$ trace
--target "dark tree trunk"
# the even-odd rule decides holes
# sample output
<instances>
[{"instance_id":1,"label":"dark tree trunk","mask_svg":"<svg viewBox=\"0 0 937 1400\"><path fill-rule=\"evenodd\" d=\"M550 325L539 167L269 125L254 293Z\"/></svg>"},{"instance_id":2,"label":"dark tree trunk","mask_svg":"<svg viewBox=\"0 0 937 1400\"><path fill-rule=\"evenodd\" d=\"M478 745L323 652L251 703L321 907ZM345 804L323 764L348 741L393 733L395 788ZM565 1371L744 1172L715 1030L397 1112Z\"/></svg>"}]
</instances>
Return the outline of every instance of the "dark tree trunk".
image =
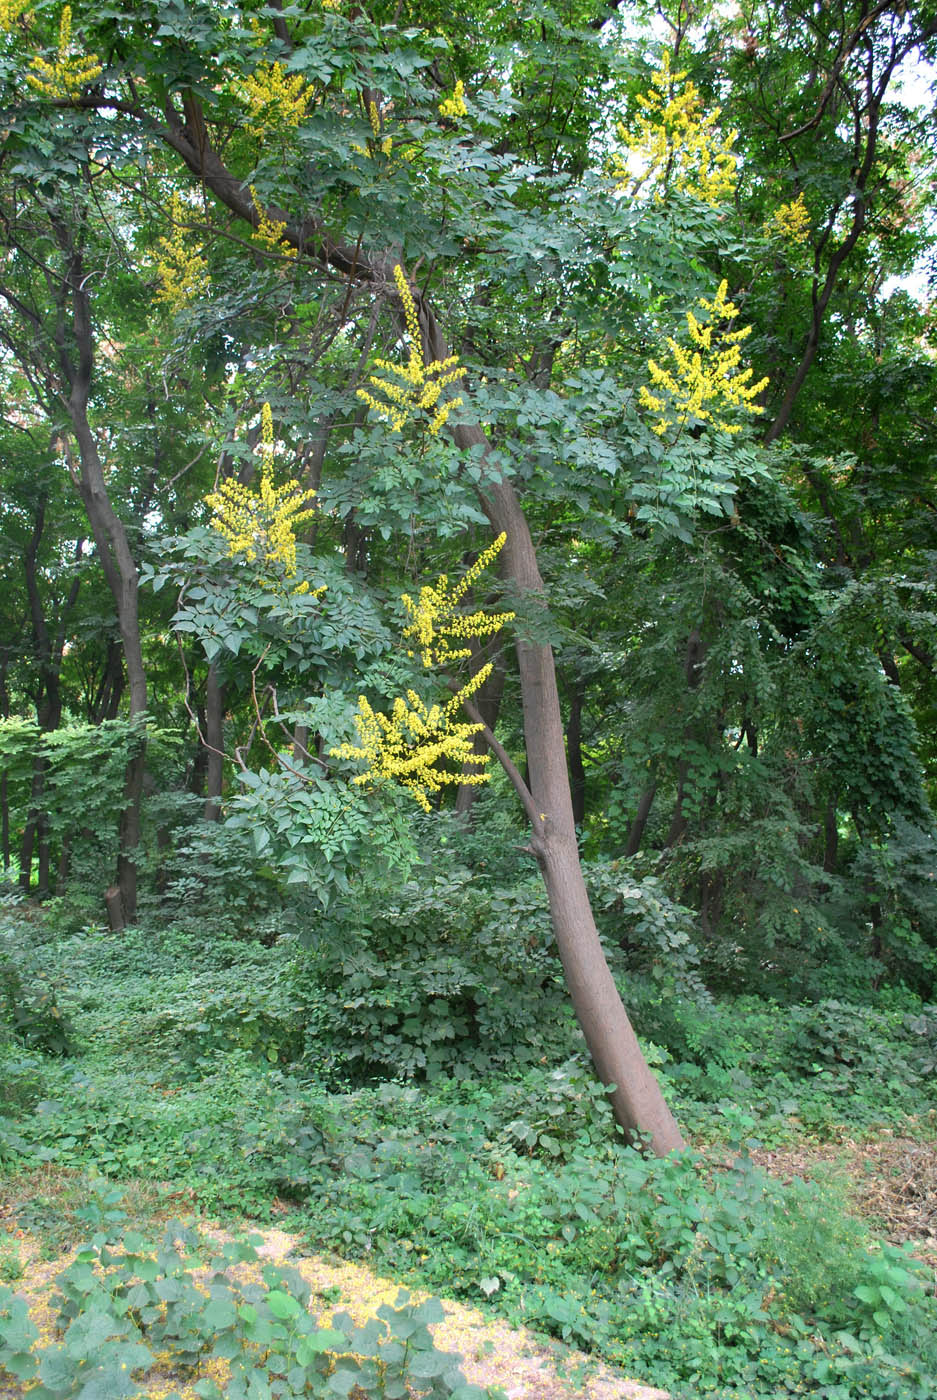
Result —
<instances>
[{"instance_id":1,"label":"dark tree trunk","mask_svg":"<svg viewBox=\"0 0 937 1400\"><path fill-rule=\"evenodd\" d=\"M646 827L658 786L653 782L641 795L635 817L630 827L625 849L625 857L634 856L641 847Z\"/></svg>"},{"instance_id":2,"label":"dark tree trunk","mask_svg":"<svg viewBox=\"0 0 937 1400\"><path fill-rule=\"evenodd\" d=\"M585 820L586 804L586 783L581 744L582 734L581 726L584 691L582 683L577 681L573 686L570 697L569 717L566 730L566 741L572 803L575 826L581 831Z\"/></svg>"},{"instance_id":3,"label":"dark tree trunk","mask_svg":"<svg viewBox=\"0 0 937 1400\"><path fill-rule=\"evenodd\" d=\"M490 730L494 730L498 719L504 689L506 674L500 655L496 654L493 660L491 673L475 695L475 706L484 722ZM480 790L479 784L462 782L457 789L454 812L470 820L472 808ZM488 747L483 734L478 733L473 736L472 753L481 756L487 752ZM478 650L477 665L473 664L473 673L485 662L488 648ZM475 773L479 771L477 766L469 763L464 771Z\"/></svg>"},{"instance_id":4,"label":"dark tree trunk","mask_svg":"<svg viewBox=\"0 0 937 1400\"><path fill-rule=\"evenodd\" d=\"M219 821L221 816L221 798L223 782L223 737L224 687L219 681L216 667L213 661L208 667L205 690L205 724L204 733L206 754L204 819L208 821Z\"/></svg>"},{"instance_id":5,"label":"dark tree trunk","mask_svg":"<svg viewBox=\"0 0 937 1400\"><path fill-rule=\"evenodd\" d=\"M824 850L823 867L824 871L830 873L835 872L837 866L838 850L838 829L837 814L835 802L829 802L826 807L824 817Z\"/></svg>"},{"instance_id":6,"label":"dark tree trunk","mask_svg":"<svg viewBox=\"0 0 937 1400\"><path fill-rule=\"evenodd\" d=\"M139 627L137 570L124 524L113 509L99 452L87 415L94 362L92 324L88 285L82 256L69 231L63 225L55 225L60 245L69 260L65 287L71 304L75 354L68 347L63 326L60 332L58 350L63 375L70 388L67 404L72 433L78 448L79 469L75 479L92 531L101 565L115 603L129 688L129 714L131 719L146 715L147 687ZM132 922L136 915L137 889L136 852L140 841L143 780L145 761L145 731L141 731L141 739L126 767L119 831L117 882L125 922Z\"/></svg>"},{"instance_id":7,"label":"dark tree trunk","mask_svg":"<svg viewBox=\"0 0 937 1400\"><path fill-rule=\"evenodd\" d=\"M19 885L23 894L28 896L31 890L33 861L36 837L41 811L41 802L44 785L45 761L38 753L34 760L33 772L27 816L20 842L19 865Z\"/></svg>"},{"instance_id":8,"label":"dark tree trunk","mask_svg":"<svg viewBox=\"0 0 937 1400\"><path fill-rule=\"evenodd\" d=\"M919 43L923 33L934 33L935 21L929 21L925 30L902 44L892 43L882 70L876 79L873 71L871 39L864 92L854 94L853 131L855 162L852 186L847 199L852 211L849 224L839 244L833 249L824 274L821 261L824 248L832 235L837 217L847 206L845 198L831 216L815 250L811 295L812 301L811 318L801 353L800 361L788 386L776 415L765 436L765 442L771 444L783 433L790 421L797 400L816 357L827 310L842 269L858 242L865 227L870 207L868 188L876 160L880 117L888 86L896 67Z\"/></svg>"}]
</instances>

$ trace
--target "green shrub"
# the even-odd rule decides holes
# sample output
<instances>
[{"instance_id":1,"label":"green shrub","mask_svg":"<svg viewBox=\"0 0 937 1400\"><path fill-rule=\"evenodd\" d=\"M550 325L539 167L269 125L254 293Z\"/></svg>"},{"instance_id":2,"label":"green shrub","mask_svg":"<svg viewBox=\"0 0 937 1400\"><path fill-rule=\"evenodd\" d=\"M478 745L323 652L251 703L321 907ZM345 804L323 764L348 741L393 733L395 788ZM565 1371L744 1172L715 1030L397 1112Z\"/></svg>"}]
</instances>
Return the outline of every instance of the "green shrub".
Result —
<instances>
[{"instance_id":1,"label":"green shrub","mask_svg":"<svg viewBox=\"0 0 937 1400\"><path fill-rule=\"evenodd\" d=\"M21 973L9 959L0 956L0 1007L12 1029L13 1034L23 1045L50 1055L65 1056L72 1052L72 1031L69 1019L59 1007L55 986L49 979L32 970Z\"/></svg>"},{"instance_id":2,"label":"green shrub","mask_svg":"<svg viewBox=\"0 0 937 1400\"><path fill-rule=\"evenodd\" d=\"M307 1061L333 1077L359 1083L375 1078L429 1078L452 1073L464 1075L532 1063L564 1043L569 1047L570 1025L541 884L534 878L504 889L489 890L473 882L469 871L462 868L435 879L424 870L421 880L407 883L375 908L335 910L313 930L308 951L297 960L292 996L307 1027Z\"/></svg>"}]
</instances>

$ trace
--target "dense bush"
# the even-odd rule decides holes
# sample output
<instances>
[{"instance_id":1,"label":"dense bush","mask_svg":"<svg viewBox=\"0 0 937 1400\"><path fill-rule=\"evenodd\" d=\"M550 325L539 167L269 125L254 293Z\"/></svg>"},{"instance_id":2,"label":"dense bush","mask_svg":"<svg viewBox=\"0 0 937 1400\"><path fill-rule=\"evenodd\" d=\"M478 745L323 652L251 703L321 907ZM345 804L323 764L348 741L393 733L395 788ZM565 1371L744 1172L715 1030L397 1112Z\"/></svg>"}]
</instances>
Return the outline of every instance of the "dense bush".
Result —
<instances>
[{"instance_id":1,"label":"dense bush","mask_svg":"<svg viewBox=\"0 0 937 1400\"><path fill-rule=\"evenodd\" d=\"M307 1061L334 1078L362 1082L371 1078L432 1077L445 1073L461 1075L529 1064L569 1041L572 1034L540 881L532 878L502 889L483 886L463 867L438 876L424 869L417 878L365 908L339 907L322 917L309 933L307 951L297 959L292 992L306 1028Z\"/></svg>"}]
</instances>

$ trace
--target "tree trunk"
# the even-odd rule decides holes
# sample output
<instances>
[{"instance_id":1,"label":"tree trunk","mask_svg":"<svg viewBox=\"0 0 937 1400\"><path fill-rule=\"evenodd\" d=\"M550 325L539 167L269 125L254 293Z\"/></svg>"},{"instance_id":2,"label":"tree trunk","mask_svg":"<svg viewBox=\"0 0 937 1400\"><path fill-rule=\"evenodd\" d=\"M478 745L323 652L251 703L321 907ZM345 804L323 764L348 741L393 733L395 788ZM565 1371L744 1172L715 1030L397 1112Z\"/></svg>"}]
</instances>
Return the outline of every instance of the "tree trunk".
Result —
<instances>
[{"instance_id":1,"label":"tree trunk","mask_svg":"<svg viewBox=\"0 0 937 1400\"><path fill-rule=\"evenodd\" d=\"M62 332L58 348L61 367L71 390L67 402L73 436L78 447L79 467L76 483L90 523L102 569L115 602L128 682L130 719L146 714L147 686L142 651L138 610L138 576L127 533L109 498L103 466L87 415L94 360L90 302L82 255L75 246L69 230L58 224L55 228L63 251L69 256L66 283L72 307L72 326L77 356L74 360ZM136 851L140 840L142 795L145 760L145 733L141 731L141 742L126 766L120 825L117 879L124 920L132 922L136 914L137 886Z\"/></svg>"},{"instance_id":2,"label":"tree trunk","mask_svg":"<svg viewBox=\"0 0 937 1400\"><path fill-rule=\"evenodd\" d=\"M20 842L19 867L19 885L22 893L27 897L31 890L33 858L37 833L42 812L41 805L45 782L46 761L38 752L33 761L33 772L27 816Z\"/></svg>"},{"instance_id":3,"label":"tree trunk","mask_svg":"<svg viewBox=\"0 0 937 1400\"><path fill-rule=\"evenodd\" d=\"M638 804L637 812L630 828L625 849L625 856L630 857L636 854L641 847L646 827L657 789L656 783L652 783L642 794Z\"/></svg>"},{"instance_id":4,"label":"tree trunk","mask_svg":"<svg viewBox=\"0 0 937 1400\"><path fill-rule=\"evenodd\" d=\"M205 690L205 732L206 758L204 819L208 821L219 821L221 816L221 797L223 781L223 685L219 683L217 669L213 661L208 667Z\"/></svg>"},{"instance_id":5,"label":"tree trunk","mask_svg":"<svg viewBox=\"0 0 937 1400\"><path fill-rule=\"evenodd\" d=\"M836 871L838 854L838 828L836 804L832 801L827 803L824 815L824 849L823 868L825 872L832 873Z\"/></svg>"},{"instance_id":6,"label":"tree trunk","mask_svg":"<svg viewBox=\"0 0 937 1400\"><path fill-rule=\"evenodd\" d=\"M556 940L577 1015L599 1075L609 1088L615 1115L625 1130L649 1133L653 1149L662 1155L683 1145L681 1134L645 1061L612 978L595 925L579 860L566 760L564 737L552 648L519 638L517 643L527 754L533 789L526 787L490 731L489 743L510 776L532 824L531 848L543 872ZM237 215L255 226L258 216L240 179L228 171L212 146L197 97L189 91L183 95L184 124L169 104L164 138L195 174ZM512 484L494 473L479 485L479 500L496 535L505 532L504 573L518 591L542 603L543 587L528 524ZM346 246L330 237L319 240L319 221L313 215L300 229L288 223L286 236L298 247L350 277L368 278L389 287L399 255L396 250L375 254ZM421 291L414 289L428 361L447 359L449 347ZM460 448L488 450L488 437L479 425L452 425L451 432ZM346 541L348 567L361 567L361 550Z\"/></svg>"},{"instance_id":7,"label":"tree trunk","mask_svg":"<svg viewBox=\"0 0 937 1400\"><path fill-rule=\"evenodd\" d=\"M572 687L570 699L569 717L566 730L566 742L573 812L575 825L581 831L585 820L586 798L585 775L581 744L581 725L583 701L583 686L578 680Z\"/></svg>"},{"instance_id":8,"label":"tree trunk","mask_svg":"<svg viewBox=\"0 0 937 1400\"><path fill-rule=\"evenodd\" d=\"M643 1055L611 973L597 931L580 862L566 760L564 734L552 647L520 638L516 641L531 789L519 787L519 774L513 778L531 822L531 849L538 862L546 888L555 938L574 1009L599 1078L607 1085L617 1121L628 1134L648 1134L653 1151L661 1156L684 1145L684 1140ZM505 576L521 594L545 607L544 589L528 524L513 486L505 480L487 483L480 501L496 534L507 536L502 553ZM455 427L453 431L459 446L468 447L486 440L480 428Z\"/></svg>"}]
</instances>

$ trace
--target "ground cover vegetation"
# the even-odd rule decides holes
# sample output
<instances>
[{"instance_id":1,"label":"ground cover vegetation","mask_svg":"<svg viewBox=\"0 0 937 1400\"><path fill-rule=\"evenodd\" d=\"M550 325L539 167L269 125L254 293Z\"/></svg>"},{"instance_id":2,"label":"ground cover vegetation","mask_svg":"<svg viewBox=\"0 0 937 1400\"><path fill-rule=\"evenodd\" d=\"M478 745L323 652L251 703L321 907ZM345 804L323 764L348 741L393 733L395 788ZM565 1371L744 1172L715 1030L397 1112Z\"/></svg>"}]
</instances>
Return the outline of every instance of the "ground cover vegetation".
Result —
<instances>
[{"instance_id":1,"label":"ground cover vegetation","mask_svg":"<svg viewBox=\"0 0 937 1400\"><path fill-rule=\"evenodd\" d=\"M206 1210L285 1211L308 1240L530 1321L680 1395L929 1397L936 1373L933 1283L911 1253L847 1211L836 1181L778 1183L754 1161L765 1150L887 1132L933 1142L937 1056L934 521L933 113L921 97L937 42L932 4L556 5L462 8L156 0L86 7L0 2L0 380L0 842L7 899L0 931L0 1171L12 1217L54 1243L76 1233L61 1200L104 1181L166 1183ZM66 1281L78 1350L40 1365L41 1394L79 1394L90 1365L133 1372L167 1313L111 1304L158 1280L123 1278L109 1302ZM247 1393L318 1393L342 1368L306 1338L301 1367L231 1379ZM29 1382L35 1353L17 1303L0 1297L0 1366ZM459 1390L423 1351L410 1381ZM100 1206L95 1251L122 1234ZM357 1383L402 1394L379 1366ZM259 1303L219 1297L214 1316Z\"/></svg>"}]
</instances>

